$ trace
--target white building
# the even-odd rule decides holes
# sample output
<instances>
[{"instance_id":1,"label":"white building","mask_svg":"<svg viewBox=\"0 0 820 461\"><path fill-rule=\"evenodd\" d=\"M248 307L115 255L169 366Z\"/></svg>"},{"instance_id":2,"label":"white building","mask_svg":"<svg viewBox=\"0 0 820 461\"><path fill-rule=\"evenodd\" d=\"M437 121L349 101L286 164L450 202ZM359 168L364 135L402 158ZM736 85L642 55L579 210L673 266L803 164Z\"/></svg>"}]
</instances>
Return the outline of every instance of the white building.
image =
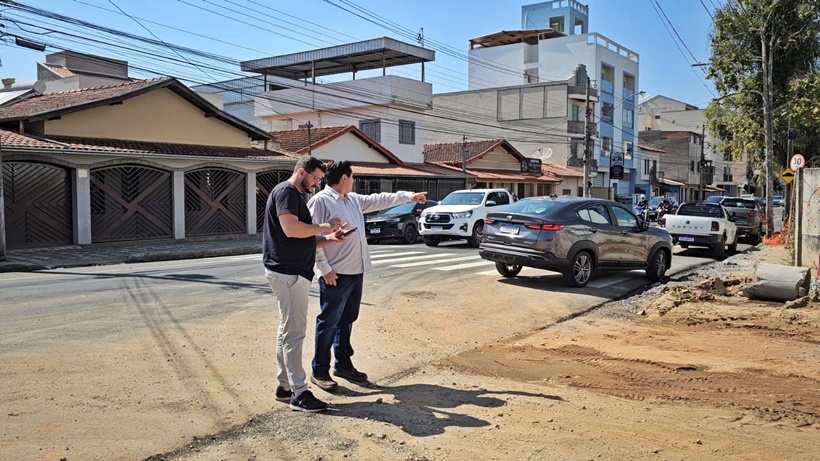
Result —
<instances>
[{"instance_id":1,"label":"white building","mask_svg":"<svg viewBox=\"0 0 820 461\"><path fill-rule=\"evenodd\" d=\"M636 170L637 138L636 111L639 82L639 54L599 34L587 32L589 8L575 0L557 0L522 7L522 26L525 30L499 32L470 40L469 89L480 89L529 84L544 81L566 80L580 63L586 67L599 91L600 103L594 106L594 121L600 121L598 135L595 140L594 158L598 161L598 174L592 181L595 186L611 187L613 195L631 195L640 181ZM612 152L624 152L625 172L622 180L611 180L609 172L609 159Z\"/></svg>"}]
</instances>

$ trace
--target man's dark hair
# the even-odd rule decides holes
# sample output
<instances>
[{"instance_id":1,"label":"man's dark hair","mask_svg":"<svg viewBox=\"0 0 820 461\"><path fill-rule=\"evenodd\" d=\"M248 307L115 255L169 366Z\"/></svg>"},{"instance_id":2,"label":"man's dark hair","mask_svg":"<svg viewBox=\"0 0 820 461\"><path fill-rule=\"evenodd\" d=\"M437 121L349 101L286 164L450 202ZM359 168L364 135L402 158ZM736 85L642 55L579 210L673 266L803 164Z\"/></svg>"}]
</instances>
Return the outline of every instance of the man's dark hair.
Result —
<instances>
[{"instance_id":1,"label":"man's dark hair","mask_svg":"<svg viewBox=\"0 0 820 461\"><path fill-rule=\"evenodd\" d=\"M328 185L333 186L339 183L343 175L352 176L352 166L350 161L345 160L343 161L332 161L326 165L326 173L325 177Z\"/></svg>"},{"instance_id":2,"label":"man's dark hair","mask_svg":"<svg viewBox=\"0 0 820 461\"><path fill-rule=\"evenodd\" d=\"M318 169L326 173L326 166L318 159L309 155L304 155L297 161L294 169L294 173L298 171L301 168L310 173L314 173Z\"/></svg>"}]
</instances>

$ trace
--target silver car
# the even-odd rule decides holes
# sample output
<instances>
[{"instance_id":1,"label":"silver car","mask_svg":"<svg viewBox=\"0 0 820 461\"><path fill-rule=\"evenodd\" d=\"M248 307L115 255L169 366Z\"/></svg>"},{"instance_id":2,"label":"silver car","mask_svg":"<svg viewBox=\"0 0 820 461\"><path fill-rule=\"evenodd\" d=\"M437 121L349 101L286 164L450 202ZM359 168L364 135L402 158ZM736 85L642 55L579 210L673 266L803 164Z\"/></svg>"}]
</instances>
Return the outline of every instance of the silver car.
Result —
<instances>
[{"instance_id":1,"label":"silver car","mask_svg":"<svg viewBox=\"0 0 820 461\"><path fill-rule=\"evenodd\" d=\"M586 198L561 198L536 197L521 200L493 211L487 215L482 242L478 251L481 257L494 262L499 273L506 277L514 277L526 266L561 272L569 286L582 287L589 282L594 272L603 271L645 269L647 278L653 281L660 281L671 264L672 252L672 238L666 230L650 227L623 205L614 201Z\"/></svg>"}]
</instances>

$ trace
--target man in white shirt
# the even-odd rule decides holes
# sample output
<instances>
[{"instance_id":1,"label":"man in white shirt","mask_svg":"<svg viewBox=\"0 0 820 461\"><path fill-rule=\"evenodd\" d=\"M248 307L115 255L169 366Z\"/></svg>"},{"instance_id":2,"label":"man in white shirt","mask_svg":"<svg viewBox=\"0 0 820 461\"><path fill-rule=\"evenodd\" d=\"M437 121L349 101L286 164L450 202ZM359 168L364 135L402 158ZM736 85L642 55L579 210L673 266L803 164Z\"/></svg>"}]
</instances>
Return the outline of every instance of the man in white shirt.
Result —
<instances>
[{"instance_id":1,"label":"man in white shirt","mask_svg":"<svg viewBox=\"0 0 820 461\"><path fill-rule=\"evenodd\" d=\"M372 267L366 242L364 213L376 211L412 201L423 204L426 200L426 192L417 193L404 191L363 195L353 193L354 183L351 163L347 161L333 161L326 165L327 186L308 201L308 206L314 223L323 223L332 218L348 223L347 230L357 228L343 243L319 249L316 254L316 271L319 277L321 311L316 320L315 354L312 363L312 383L327 391L333 391L338 385L330 376L331 347L335 358L333 375L358 383L367 382L367 375L354 367L350 358L354 353L351 343L352 325L358 316L362 293L364 273L369 272Z\"/></svg>"}]
</instances>

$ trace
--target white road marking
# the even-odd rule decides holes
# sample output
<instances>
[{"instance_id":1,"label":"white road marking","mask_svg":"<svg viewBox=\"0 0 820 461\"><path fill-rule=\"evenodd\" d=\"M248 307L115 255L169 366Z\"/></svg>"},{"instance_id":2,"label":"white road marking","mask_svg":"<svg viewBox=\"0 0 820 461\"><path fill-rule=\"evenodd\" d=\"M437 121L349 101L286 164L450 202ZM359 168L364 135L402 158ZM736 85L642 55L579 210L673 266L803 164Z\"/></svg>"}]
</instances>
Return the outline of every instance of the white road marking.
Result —
<instances>
[{"instance_id":1,"label":"white road marking","mask_svg":"<svg viewBox=\"0 0 820 461\"><path fill-rule=\"evenodd\" d=\"M389 257L396 257L401 256L414 255L423 254L422 252L418 252L410 251L412 252L392 253L387 253L371 254L371 259L377 259Z\"/></svg>"},{"instance_id":2,"label":"white road marking","mask_svg":"<svg viewBox=\"0 0 820 461\"><path fill-rule=\"evenodd\" d=\"M443 253L439 254L435 254L422 256L415 256L399 258L389 259L384 259L373 262L373 266L388 264L397 263L422 259L427 259L440 257L445 256L452 256L455 254L449 253Z\"/></svg>"},{"instance_id":3,"label":"white road marking","mask_svg":"<svg viewBox=\"0 0 820 461\"><path fill-rule=\"evenodd\" d=\"M482 259L482 260L475 262L461 264L453 266L439 267L433 269L443 271L451 271L481 266L486 266L489 264L493 264L492 262Z\"/></svg>"},{"instance_id":4,"label":"white road marking","mask_svg":"<svg viewBox=\"0 0 820 461\"><path fill-rule=\"evenodd\" d=\"M451 258L436 260L431 260L411 263L397 264L388 266L394 268L408 268L436 264L446 264L451 262L467 260L475 259L475 256L462 256L464 257Z\"/></svg>"}]
</instances>

